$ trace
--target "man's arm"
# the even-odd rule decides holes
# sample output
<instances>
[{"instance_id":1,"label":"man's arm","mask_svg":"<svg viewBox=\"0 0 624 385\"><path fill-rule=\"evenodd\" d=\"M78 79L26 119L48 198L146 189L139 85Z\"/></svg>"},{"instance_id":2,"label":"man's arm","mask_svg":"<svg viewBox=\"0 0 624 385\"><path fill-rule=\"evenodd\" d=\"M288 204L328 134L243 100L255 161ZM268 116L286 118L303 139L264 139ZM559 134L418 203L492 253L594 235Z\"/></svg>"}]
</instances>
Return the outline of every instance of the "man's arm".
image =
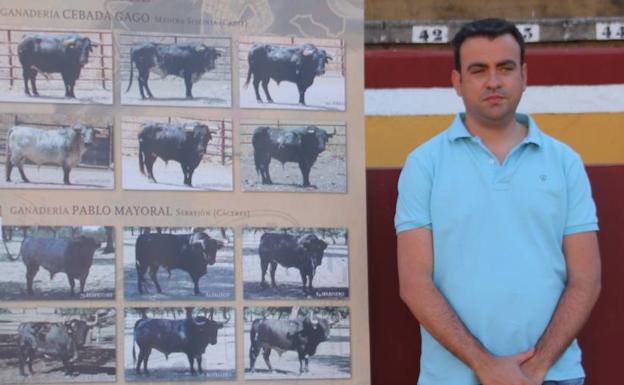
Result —
<instances>
[{"instance_id":1,"label":"man's arm","mask_svg":"<svg viewBox=\"0 0 624 385\"><path fill-rule=\"evenodd\" d=\"M583 232L565 236L563 240L563 250L565 255L567 272L567 283L556 309L545 331L537 343L534 356L522 365L522 369L534 382L541 383L548 370L566 349L577 335L589 317L591 311L599 295L601 286L600 279L600 258L596 232Z\"/></svg>"},{"instance_id":2,"label":"man's arm","mask_svg":"<svg viewBox=\"0 0 624 385\"><path fill-rule=\"evenodd\" d=\"M398 269L400 285L400 296L423 327L440 343L448 350L474 370L483 385L538 385L520 370L520 364L532 356L533 350L506 357L496 357L489 353L467 329L435 285L432 278L433 268L433 249L432 234L430 230L422 227L398 233Z\"/></svg>"}]
</instances>

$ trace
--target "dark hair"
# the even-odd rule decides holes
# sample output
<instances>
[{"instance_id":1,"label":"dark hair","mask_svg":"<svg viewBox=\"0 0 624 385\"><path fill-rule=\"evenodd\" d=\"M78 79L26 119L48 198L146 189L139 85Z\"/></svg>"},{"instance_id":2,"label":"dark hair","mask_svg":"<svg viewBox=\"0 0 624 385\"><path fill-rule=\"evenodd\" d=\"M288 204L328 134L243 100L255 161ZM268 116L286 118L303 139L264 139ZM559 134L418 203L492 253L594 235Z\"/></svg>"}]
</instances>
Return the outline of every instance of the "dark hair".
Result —
<instances>
[{"instance_id":1,"label":"dark hair","mask_svg":"<svg viewBox=\"0 0 624 385\"><path fill-rule=\"evenodd\" d=\"M520 64L524 64L525 43L522 35L514 24L505 20L496 18L488 18L474 21L463 25L453 38L452 43L454 55L455 70L461 71L460 50L461 46L467 38L478 36L485 36L493 39L502 35L509 34L516 40L520 48Z\"/></svg>"}]
</instances>

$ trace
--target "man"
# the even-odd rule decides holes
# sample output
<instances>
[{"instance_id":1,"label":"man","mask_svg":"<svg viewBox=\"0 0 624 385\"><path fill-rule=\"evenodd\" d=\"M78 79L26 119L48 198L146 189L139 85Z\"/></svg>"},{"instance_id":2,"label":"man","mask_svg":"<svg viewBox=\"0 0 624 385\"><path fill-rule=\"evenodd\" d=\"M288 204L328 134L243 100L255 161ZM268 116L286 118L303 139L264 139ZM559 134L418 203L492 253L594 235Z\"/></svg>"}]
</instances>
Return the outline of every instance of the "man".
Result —
<instances>
[{"instance_id":1,"label":"man","mask_svg":"<svg viewBox=\"0 0 624 385\"><path fill-rule=\"evenodd\" d=\"M596 235L597 221L589 183L580 157L566 145L542 133L529 116L515 113L526 84L527 74L522 36L513 24L499 19L485 19L466 24L453 39L455 67L452 73L452 85L465 104L465 114L459 114L449 128L410 153L400 177L395 227L398 234L398 261L401 297L421 324L422 349L419 385L581 385L585 374L581 365L581 353L575 338L586 321L600 291L600 261Z\"/></svg>"}]
</instances>

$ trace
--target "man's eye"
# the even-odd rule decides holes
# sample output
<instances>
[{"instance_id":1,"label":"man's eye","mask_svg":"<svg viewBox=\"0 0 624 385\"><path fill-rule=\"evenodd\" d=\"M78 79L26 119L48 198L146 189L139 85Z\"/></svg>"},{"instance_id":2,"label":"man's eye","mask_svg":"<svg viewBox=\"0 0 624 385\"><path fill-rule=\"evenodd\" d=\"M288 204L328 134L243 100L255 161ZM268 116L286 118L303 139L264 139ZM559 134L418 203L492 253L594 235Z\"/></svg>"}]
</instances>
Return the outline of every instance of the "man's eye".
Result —
<instances>
[{"instance_id":1,"label":"man's eye","mask_svg":"<svg viewBox=\"0 0 624 385\"><path fill-rule=\"evenodd\" d=\"M473 68L475 69L471 69L470 73L473 74L477 74L485 72L483 68Z\"/></svg>"}]
</instances>

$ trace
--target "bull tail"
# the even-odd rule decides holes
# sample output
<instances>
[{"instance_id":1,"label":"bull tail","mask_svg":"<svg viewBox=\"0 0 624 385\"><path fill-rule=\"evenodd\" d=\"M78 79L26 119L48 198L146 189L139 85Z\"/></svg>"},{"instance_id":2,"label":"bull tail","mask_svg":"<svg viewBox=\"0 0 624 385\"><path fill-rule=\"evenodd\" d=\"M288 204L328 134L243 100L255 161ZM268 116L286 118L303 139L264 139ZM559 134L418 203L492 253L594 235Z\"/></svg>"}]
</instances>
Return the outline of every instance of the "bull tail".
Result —
<instances>
[{"instance_id":1,"label":"bull tail","mask_svg":"<svg viewBox=\"0 0 624 385\"><path fill-rule=\"evenodd\" d=\"M139 143L139 152L138 156L139 160L139 167L141 174L145 175L144 164L145 164L144 153L145 147L143 142L143 138L139 135L138 139Z\"/></svg>"},{"instance_id":2,"label":"bull tail","mask_svg":"<svg viewBox=\"0 0 624 385\"><path fill-rule=\"evenodd\" d=\"M133 70L135 62L134 61L133 55L133 51L131 48L130 55L130 76L128 86L126 90L126 93L128 93L131 87L133 79Z\"/></svg>"},{"instance_id":3,"label":"bull tail","mask_svg":"<svg viewBox=\"0 0 624 385\"><path fill-rule=\"evenodd\" d=\"M12 128L10 128L7 133L6 140L6 153L5 166L6 180L9 181L10 179L10 175L12 167L11 163L11 148L9 139L11 135L12 131Z\"/></svg>"},{"instance_id":4,"label":"bull tail","mask_svg":"<svg viewBox=\"0 0 624 385\"><path fill-rule=\"evenodd\" d=\"M133 363L134 365L136 362L136 353L135 349L136 343L136 330L137 326L139 323L143 318L140 319L135 322L135 323L133 331L133 347L132 351Z\"/></svg>"},{"instance_id":5,"label":"bull tail","mask_svg":"<svg viewBox=\"0 0 624 385\"><path fill-rule=\"evenodd\" d=\"M249 58L248 63L248 72L247 76L246 81L244 84L244 88L246 88L248 86L251 79L252 72L251 69L253 63L251 59L252 58Z\"/></svg>"}]
</instances>

